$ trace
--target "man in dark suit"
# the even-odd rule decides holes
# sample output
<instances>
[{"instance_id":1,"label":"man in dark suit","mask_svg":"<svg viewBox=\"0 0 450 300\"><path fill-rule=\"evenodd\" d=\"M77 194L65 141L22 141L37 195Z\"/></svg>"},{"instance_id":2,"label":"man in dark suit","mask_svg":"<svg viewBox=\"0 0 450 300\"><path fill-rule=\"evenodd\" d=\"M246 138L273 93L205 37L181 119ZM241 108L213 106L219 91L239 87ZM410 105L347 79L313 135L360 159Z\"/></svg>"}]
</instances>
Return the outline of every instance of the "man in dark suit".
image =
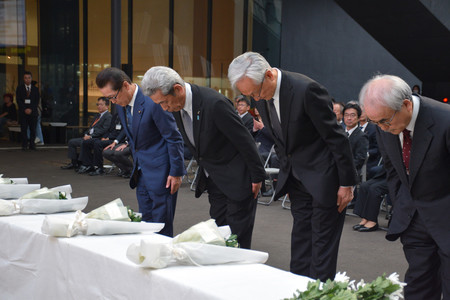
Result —
<instances>
[{"instance_id":1,"label":"man in dark suit","mask_svg":"<svg viewBox=\"0 0 450 300\"><path fill-rule=\"evenodd\" d=\"M147 71L142 82L144 93L151 96L153 101L158 104L165 110L173 113L185 141L200 166L197 177L196 197L200 197L204 190L208 190L211 217L216 220L217 226L229 225L233 233L237 234L238 240L242 248L250 248L256 209L256 199L262 182L265 178L265 172L253 138L236 113L231 101L212 89L191 84L185 83L175 71L166 67L153 67Z\"/></svg>"},{"instance_id":2,"label":"man in dark suit","mask_svg":"<svg viewBox=\"0 0 450 300\"><path fill-rule=\"evenodd\" d=\"M172 115L164 111L148 97L144 95L138 85L131 82L130 78L122 70L115 68L108 68L103 70L97 75L96 83L101 93L115 103L120 120L124 127L132 152L134 165L130 181L130 187L135 188L139 205L139 210L142 214L142 221L166 223L164 228L159 232L164 235L173 236L173 220L175 212L177 192L181 184L182 177L185 173L183 154L183 140Z\"/></svg>"},{"instance_id":3,"label":"man in dark suit","mask_svg":"<svg viewBox=\"0 0 450 300\"><path fill-rule=\"evenodd\" d=\"M344 107L343 115L343 119L346 126L345 130L348 135L353 158L354 164L356 168L358 175L361 176L361 170L366 160L368 151L368 145L369 143L367 135L363 133L359 127L359 120L361 113L361 109L359 105L355 103L347 103Z\"/></svg>"},{"instance_id":4,"label":"man in dark suit","mask_svg":"<svg viewBox=\"0 0 450 300\"><path fill-rule=\"evenodd\" d=\"M27 130L30 130L29 150L36 150L35 142L36 134L36 128L38 116L39 94L39 89L32 84L32 74L28 71L24 71L24 84L19 85L16 90L16 100L18 104L19 110L19 120L21 127L22 150L26 150L28 145L28 141Z\"/></svg>"},{"instance_id":5,"label":"man in dark suit","mask_svg":"<svg viewBox=\"0 0 450 300\"><path fill-rule=\"evenodd\" d=\"M381 155L379 151L377 142L376 137L376 125L368 122L367 117L363 108L362 107L362 112L359 121L361 130L368 136L369 142L369 151L368 149L369 157L367 163L367 180L371 179L377 173L378 169L376 168L380 162Z\"/></svg>"},{"instance_id":6,"label":"man in dark suit","mask_svg":"<svg viewBox=\"0 0 450 300\"><path fill-rule=\"evenodd\" d=\"M253 133L253 127L254 123L253 121L253 117L249 112L250 106L250 102L245 96L241 95L239 95L239 96L235 98L236 108L239 115L245 126L249 131L252 135Z\"/></svg>"},{"instance_id":7,"label":"man in dark suit","mask_svg":"<svg viewBox=\"0 0 450 300\"><path fill-rule=\"evenodd\" d=\"M405 276L406 285L404 292L406 300L425 299L429 300L440 299L442 293L444 299L450 299L450 223L449 219L450 203L450 106L412 93L408 84L397 76L379 75L368 81L363 87L360 93L360 102L364 107L369 120L378 125L378 143L387 173L388 186L394 209L389 229L386 238L391 241L400 237L409 267Z\"/></svg>"},{"instance_id":8,"label":"man in dark suit","mask_svg":"<svg viewBox=\"0 0 450 300\"><path fill-rule=\"evenodd\" d=\"M93 139L88 139L83 141L80 150L79 160L81 161L84 168L80 168L78 172L80 174L88 173L90 176L102 175L104 174L103 165L103 149L114 142L116 140L123 142L126 136L125 131L122 130L122 126L118 117L117 113L112 115L110 126L108 130L102 137Z\"/></svg>"},{"instance_id":9,"label":"man in dark suit","mask_svg":"<svg viewBox=\"0 0 450 300\"><path fill-rule=\"evenodd\" d=\"M331 99L323 86L303 75L272 68L260 53L248 52L236 57L229 66L228 77L233 87L238 89L241 93L257 100L257 108L266 126L269 130L275 142L277 155L281 165L276 190L277 196L288 193L291 201L291 210L294 220L291 245L291 272L323 280L335 277L339 243L344 221L346 207L353 197L353 186L358 182L349 143L343 128L336 122L336 116L333 112Z\"/></svg>"},{"instance_id":10,"label":"man in dark suit","mask_svg":"<svg viewBox=\"0 0 450 300\"><path fill-rule=\"evenodd\" d=\"M108 110L109 108L109 100L104 97L100 97L97 101L97 108L99 113L97 114L91 124L89 129L85 131L84 136L79 138L73 138L68 141L68 158L72 160L66 165L60 167L63 169L74 169L78 172L83 173L89 171L90 166L85 166L83 165L79 166L78 162L79 160L77 152L77 147L82 147L83 142L88 140L101 138L108 130L110 126L112 117ZM83 153L82 149L80 149L80 153Z\"/></svg>"}]
</instances>

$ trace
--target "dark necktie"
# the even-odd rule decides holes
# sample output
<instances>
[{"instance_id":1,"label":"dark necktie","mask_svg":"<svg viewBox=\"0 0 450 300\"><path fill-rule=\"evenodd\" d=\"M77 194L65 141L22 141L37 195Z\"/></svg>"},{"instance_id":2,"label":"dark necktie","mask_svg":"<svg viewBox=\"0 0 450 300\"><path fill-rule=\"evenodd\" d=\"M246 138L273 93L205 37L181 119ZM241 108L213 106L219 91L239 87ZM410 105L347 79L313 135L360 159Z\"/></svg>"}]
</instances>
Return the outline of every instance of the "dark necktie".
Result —
<instances>
[{"instance_id":1,"label":"dark necktie","mask_svg":"<svg viewBox=\"0 0 450 300\"><path fill-rule=\"evenodd\" d=\"M192 120L188 113L188 112L183 109L182 109L181 113L182 117L182 119L186 134L189 140L194 147L195 147L194 139L193 134L193 127Z\"/></svg>"},{"instance_id":2,"label":"dark necktie","mask_svg":"<svg viewBox=\"0 0 450 300\"><path fill-rule=\"evenodd\" d=\"M273 98L268 101L269 103L269 112L271 123L274 133L279 140L282 141L282 132L280 120L279 120L274 103L274 99Z\"/></svg>"},{"instance_id":3,"label":"dark necktie","mask_svg":"<svg viewBox=\"0 0 450 300\"><path fill-rule=\"evenodd\" d=\"M407 174L409 174L409 173L410 153L411 149L412 140L410 135L410 131L406 129L403 132L403 145L402 150L403 160Z\"/></svg>"},{"instance_id":4,"label":"dark necktie","mask_svg":"<svg viewBox=\"0 0 450 300\"><path fill-rule=\"evenodd\" d=\"M26 87L27 97L31 96L30 95L30 87L28 86Z\"/></svg>"},{"instance_id":5,"label":"dark necktie","mask_svg":"<svg viewBox=\"0 0 450 300\"><path fill-rule=\"evenodd\" d=\"M127 104L126 109L127 125L130 132L131 134L132 130L132 117L131 110L132 108L129 104L128 106Z\"/></svg>"}]
</instances>

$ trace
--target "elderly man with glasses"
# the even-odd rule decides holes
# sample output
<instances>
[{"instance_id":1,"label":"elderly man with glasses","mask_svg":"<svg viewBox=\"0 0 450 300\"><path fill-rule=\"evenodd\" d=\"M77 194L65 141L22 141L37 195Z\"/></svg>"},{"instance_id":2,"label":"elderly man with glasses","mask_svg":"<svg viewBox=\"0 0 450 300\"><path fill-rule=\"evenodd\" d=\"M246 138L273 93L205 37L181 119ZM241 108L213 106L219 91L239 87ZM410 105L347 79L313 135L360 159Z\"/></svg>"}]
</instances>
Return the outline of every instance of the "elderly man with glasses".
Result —
<instances>
[{"instance_id":1,"label":"elderly man with glasses","mask_svg":"<svg viewBox=\"0 0 450 300\"><path fill-rule=\"evenodd\" d=\"M379 75L368 81L363 87L360 93L360 103L364 107L370 122L378 125L378 143L387 174L387 182L394 209L389 229L386 238L392 241L400 237L404 252L409 265L405 278L407 285L404 290L406 300L433 299L450 299L450 223L449 219L450 201L450 106L420 95L413 94L409 85L399 77L388 75Z\"/></svg>"},{"instance_id":2,"label":"elderly man with glasses","mask_svg":"<svg viewBox=\"0 0 450 300\"><path fill-rule=\"evenodd\" d=\"M232 86L243 94L251 97L257 101L256 106L266 127L275 141L275 149L281 165L276 190L276 196L288 193L291 201L291 211L294 221L292 230L290 271L294 273L324 280L335 277L338 249L345 216L346 207L353 197L353 186L358 182L348 139L343 129L338 123L332 109L332 101L325 88L305 75L290 72L271 67L264 57L257 53L247 52L235 58L229 67L228 76Z\"/></svg>"},{"instance_id":3,"label":"elderly man with glasses","mask_svg":"<svg viewBox=\"0 0 450 300\"><path fill-rule=\"evenodd\" d=\"M162 235L173 236L173 223L178 189L181 184L182 177L185 173L183 153L183 141L172 114L165 112L148 97L143 94L141 88L130 79L122 70L115 68L108 68L103 70L97 75L96 83L101 93L116 105L118 115L126 133L133 158L133 169L130 180L130 187L135 188L138 202L143 221L165 223L165 227L160 231Z\"/></svg>"}]
</instances>

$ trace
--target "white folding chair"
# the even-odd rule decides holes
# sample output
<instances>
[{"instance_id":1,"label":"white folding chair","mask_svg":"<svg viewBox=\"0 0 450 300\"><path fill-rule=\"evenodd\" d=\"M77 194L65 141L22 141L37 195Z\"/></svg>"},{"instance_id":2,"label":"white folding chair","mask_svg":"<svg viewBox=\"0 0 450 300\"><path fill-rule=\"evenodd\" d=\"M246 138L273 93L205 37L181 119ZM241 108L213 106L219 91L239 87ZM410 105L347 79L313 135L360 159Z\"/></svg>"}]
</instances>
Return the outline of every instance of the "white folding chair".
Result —
<instances>
[{"instance_id":1,"label":"white folding chair","mask_svg":"<svg viewBox=\"0 0 450 300\"><path fill-rule=\"evenodd\" d=\"M279 168L272 168L268 167L270 159L273 153L275 153L274 146L276 145L273 145L266 160L264 164L264 167L265 171L269 178L269 182L271 183L272 188L274 191L272 196L270 200L268 201L266 201L258 200L258 203L261 204L268 206L269 205L274 201L275 195L275 190L273 187L273 180L272 176L278 174L279 172Z\"/></svg>"}]
</instances>

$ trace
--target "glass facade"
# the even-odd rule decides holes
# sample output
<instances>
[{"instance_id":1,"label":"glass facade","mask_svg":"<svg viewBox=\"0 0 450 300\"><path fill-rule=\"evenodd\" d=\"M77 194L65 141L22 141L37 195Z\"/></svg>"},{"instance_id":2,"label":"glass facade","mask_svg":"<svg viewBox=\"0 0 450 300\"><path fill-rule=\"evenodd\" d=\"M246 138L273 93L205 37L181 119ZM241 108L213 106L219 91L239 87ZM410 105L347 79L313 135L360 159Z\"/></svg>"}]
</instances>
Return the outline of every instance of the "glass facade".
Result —
<instances>
[{"instance_id":1,"label":"glass facade","mask_svg":"<svg viewBox=\"0 0 450 300\"><path fill-rule=\"evenodd\" d=\"M248 50L260 52L275 66L279 65L281 21L281 0L119 0L121 15L120 22L121 68L130 75L133 81L139 84L146 70L155 65L171 66L188 82L213 88L230 98L234 97L227 78L228 65L234 57ZM42 112L42 121L63 122L73 125L85 125L96 110L95 101L100 95L95 83L96 76L103 69L111 66L111 44L112 36L111 29L111 0L0 0L0 93L14 93L18 84L22 83L23 71L30 70L41 92Z\"/></svg>"}]
</instances>

